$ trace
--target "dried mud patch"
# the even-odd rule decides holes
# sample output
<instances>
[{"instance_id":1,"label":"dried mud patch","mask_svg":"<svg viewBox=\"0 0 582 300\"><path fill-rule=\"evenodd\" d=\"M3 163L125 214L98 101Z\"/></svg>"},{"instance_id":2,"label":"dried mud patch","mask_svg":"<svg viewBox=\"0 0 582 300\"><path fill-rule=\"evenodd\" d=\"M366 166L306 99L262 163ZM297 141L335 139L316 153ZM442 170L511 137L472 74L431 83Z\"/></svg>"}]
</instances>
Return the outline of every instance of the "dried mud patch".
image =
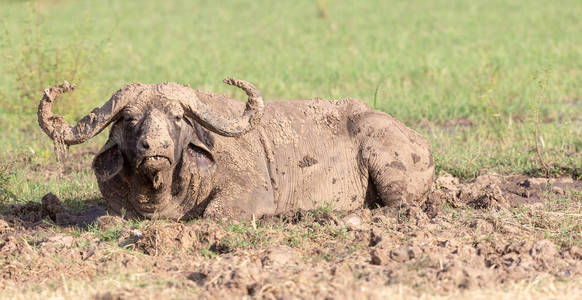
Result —
<instances>
[{"instance_id":1,"label":"dried mud patch","mask_svg":"<svg viewBox=\"0 0 582 300\"><path fill-rule=\"evenodd\" d=\"M74 215L53 198L46 198L41 205L29 205L6 211L0 218L0 286L7 298L37 298L43 295L63 295L67 298L115 299L167 297L338 298L382 298L397 295L401 298L428 295L468 295L474 291L493 290L498 291L522 285L530 287L545 279L554 281L580 283L582 278L582 224L582 183L573 180L529 178L520 175L504 176L489 173L465 184L443 172L436 180L434 188L422 205L405 207L398 211L383 209L340 212L324 207L309 211L297 211L249 222L222 222L203 219L182 223L162 220L130 221L109 215L98 216L81 230L80 212ZM58 227L59 214L69 215L63 225Z\"/></svg>"}]
</instances>

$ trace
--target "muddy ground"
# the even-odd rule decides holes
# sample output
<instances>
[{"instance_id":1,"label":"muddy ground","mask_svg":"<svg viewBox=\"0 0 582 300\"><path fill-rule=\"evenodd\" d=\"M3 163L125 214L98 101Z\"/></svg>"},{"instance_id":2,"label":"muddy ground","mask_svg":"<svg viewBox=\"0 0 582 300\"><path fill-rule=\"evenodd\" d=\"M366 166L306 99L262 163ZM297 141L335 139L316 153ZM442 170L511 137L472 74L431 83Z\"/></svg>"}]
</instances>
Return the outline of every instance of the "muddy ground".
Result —
<instances>
[{"instance_id":1,"label":"muddy ground","mask_svg":"<svg viewBox=\"0 0 582 300\"><path fill-rule=\"evenodd\" d=\"M107 215L97 206L82 212L74 212L61 204L56 196L46 196L41 203L4 206L0 218L0 295L7 298L34 298L58 296L103 299L246 297L276 299L299 298L318 298L349 299L427 296L463 296L476 291L503 291L519 285L519 291L526 291L543 279L552 282L579 283L582 273L582 182L567 178L551 179L526 177L522 175L502 176L490 173L466 183L442 172L436 180L434 189L423 204L390 211L382 208L340 212L325 206L312 211L299 211L249 222L199 220L183 223L160 220L135 222Z\"/></svg>"}]
</instances>

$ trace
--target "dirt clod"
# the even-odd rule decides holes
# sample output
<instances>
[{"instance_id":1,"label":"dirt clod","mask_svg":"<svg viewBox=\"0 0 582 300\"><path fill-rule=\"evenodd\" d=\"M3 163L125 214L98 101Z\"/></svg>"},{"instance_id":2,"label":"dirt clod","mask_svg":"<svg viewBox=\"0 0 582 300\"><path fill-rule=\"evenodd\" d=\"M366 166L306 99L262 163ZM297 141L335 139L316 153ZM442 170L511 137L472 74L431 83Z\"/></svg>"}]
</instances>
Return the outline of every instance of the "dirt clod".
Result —
<instances>
[{"instance_id":1,"label":"dirt clod","mask_svg":"<svg viewBox=\"0 0 582 300\"><path fill-rule=\"evenodd\" d=\"M0 219L0 234L3 234L10 231L11 229L9 223L2 219Z\"/></svg>"},{"instance_id":2,"label":"dirt clod","mask_svg":"<svg viewBox=\"0 0 582 300\"><path fill-rule=\"evenodd\" d=\"M390 260L389 253L386 252L381 249L372 249L370 252L371 259L371 263L375 265L387 265Z\"/></svg>"},{"instance_id":3,"label":"dirt clod","mask_svg":"<svg viewBox=\"0 0 582 300\"><path fill-rule=\"evenodd\" d=\"M261 260L263 267L278 267L293 264L298 264L301 256L300 252L292 248L285 246L281 246L268 250L264 257Z\"/></svg>"},{"instance_id":4,"label":"dirt clod","mask_svg":"<svg viewBox=\"0 0 582 300\"><path fill-rule=\"evenodd\" d=\"M582 248L577 246L574 246L570 248L569 253L573 259L582 260Z\"/></svg>"},{"instance_id":5,"label":"dirt clod","mask_svg":"<svg viewBox=\"0 0 582 300\"><path fill-rule=\"evenodd\" d=\"M208 278L209 277L205 274L200 272L192 272L186 277L190 280L194 281L200 287L204 285Z\"/></svg>"},{"instance_id":6,"label":"dirt clod","mask_svg":"<svg viewBox=\"0 0 582 300\"><path fill-rule=\"evenodd\" d=\"M42 197L41 204L42 212L48 215L52 220L56 220L57 219L57 215L61 214L66 211L62 204L60 199L55 195L52 193L48 193Z\"/></svg>"},{"instance_id":7,"label":"dirt clod","mask_svg":"<svg viewBox=\"0 0 582 300\"><path fill-rule=\"evenodd\" d=\"M146 253L150 255L163 255L178 252L178 253L188 249L194 245L196 237L196 233L192 229L181 224L153 224L142 233L142 237L136 243L138 248L143 250Z\"/></svg>"},{"instance_id":8,"label":"dirt clod","mask_svg":"<svg viewBox=\"0 0 582 300\"><path fill-rule=\"evenodd\" d=\"M99 217L97 220L97 226L100 228L105 230L110 229L121 226L125 223L124 219L118 216L113 216L106 215Z\"/></svg>"},{"instance_id":9,"label":"dirt clod","mask_svg":"<svg viewBox=\"0 0 582 300\"><path fill-rule=\"evenodd\" d=\"M541 240L534 243L531 249L531 256L535 259L543 261L549 261L555 258L555 256L559 253L557 253L555 244L547 240Z\"/></svg>"},{"instance_id":10,"label":"dirt clod","mask_svg":"<svg viewBox=\"0 0 582 300\"><path fill-rule=\"evenodd\" d=\"M409 260L409 253L408 248L403 246L396 249L390 251L390 258L395 261L398 262L405 262Z\"/></svg>"},{"instance_id":11,"label":"dirt clod","mask_svg":"<svg viewBox=\"0 0 582 300\"><path fill-rule=\"evenodd\" d=\"M485 186L475 190L464 189L461 194L461 199L465 201L470 206L477 209L490 208L498 208L507 207L507 203L505 199L502 195L500 188L494 184L489 184Z\"/></svg>"},{"instance_id":12,"label":"dirt clod","mask_svg":"<svg viewBox=\"0 0 582 300\"><path fill-rule=\"evenodd\" d=\"M343 221L348 230L355 231L364 231L369 230L369 226L363 221L362 217L361 217L356 214L351 214L343 218Z\"/></svg>"}]
</instances>

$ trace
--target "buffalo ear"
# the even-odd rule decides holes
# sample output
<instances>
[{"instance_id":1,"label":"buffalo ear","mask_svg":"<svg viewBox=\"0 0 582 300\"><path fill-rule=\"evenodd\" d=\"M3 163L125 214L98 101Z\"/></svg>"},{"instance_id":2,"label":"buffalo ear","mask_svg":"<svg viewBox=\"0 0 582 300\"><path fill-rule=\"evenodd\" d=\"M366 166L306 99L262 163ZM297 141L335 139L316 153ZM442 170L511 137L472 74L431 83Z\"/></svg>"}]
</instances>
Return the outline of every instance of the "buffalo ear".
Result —
<instances>
[{"instance_id":1,"label":"buffalo ear","mask_svg":"<svg viewBox=\"0 0 582 300\"><path fill-rule=\"evenodd\" d=\"M111 179L121 171L124 163L123 156L116 142L108 141L102 148L94 158L92 166L95 173L99 181L106 181Z\"/></svg>"},{"instance_id":2,"label":"buffalo ear","mask_svg":"<svg viewBox=\"0 0 582 300\"><path fill-rule=\"evenodd\" d=\"M196 165L197 170L199 171L201 175L210 175L214 171L215 167L215 161L213 155L203 143L196 141L191 141L188 145L186 152L192 158Z\"/></svg>"}]
</instances>

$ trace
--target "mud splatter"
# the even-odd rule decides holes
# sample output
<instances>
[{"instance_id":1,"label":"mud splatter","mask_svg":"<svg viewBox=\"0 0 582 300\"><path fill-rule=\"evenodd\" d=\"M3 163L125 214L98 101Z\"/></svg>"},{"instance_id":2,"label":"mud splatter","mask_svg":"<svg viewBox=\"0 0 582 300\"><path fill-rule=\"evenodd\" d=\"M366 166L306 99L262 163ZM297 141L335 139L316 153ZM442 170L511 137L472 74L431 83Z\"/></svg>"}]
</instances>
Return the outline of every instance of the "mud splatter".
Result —
<instances>
[{"instance_id":1,"label":"mud splatter","mask_svg":"<svg viewBox=\"0 0 582 300\"><path fill-rule=\"evenodd\" d=\"M308 155L306 155L299 161L298 165L300 168L304 168L312 166L318 163L318 161L314 158Z\"/></svg>"}]
</instances>

